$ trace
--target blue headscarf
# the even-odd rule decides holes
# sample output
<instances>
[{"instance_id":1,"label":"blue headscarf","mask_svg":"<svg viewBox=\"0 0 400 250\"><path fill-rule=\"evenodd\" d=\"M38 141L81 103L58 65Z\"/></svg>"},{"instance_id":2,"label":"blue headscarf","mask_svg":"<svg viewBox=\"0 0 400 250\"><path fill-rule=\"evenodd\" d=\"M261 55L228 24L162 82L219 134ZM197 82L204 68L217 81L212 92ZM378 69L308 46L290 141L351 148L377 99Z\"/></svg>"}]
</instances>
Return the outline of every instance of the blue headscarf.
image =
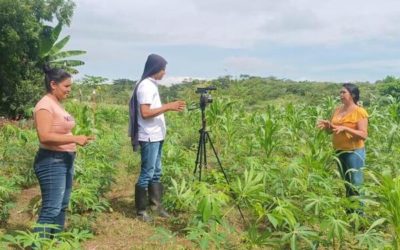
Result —
<instances>
[{"instance_id":1,"label":"blue headscarf","mask_svg":"<svg viewBox=\"0 0 400 250\"><path fill-rule=\"evenodd\" d=\"M138 151L139 147L138 132L138 110L137 91L139 84L145 79L165 69L167 62L164 58L156 54L150 54L147 59L141 79L137 83L134 90L133 94L130 100L129 108L130 114L129 131L129 135L131 138L132 145L134 151Z\"/></svg>"}]
</instances>

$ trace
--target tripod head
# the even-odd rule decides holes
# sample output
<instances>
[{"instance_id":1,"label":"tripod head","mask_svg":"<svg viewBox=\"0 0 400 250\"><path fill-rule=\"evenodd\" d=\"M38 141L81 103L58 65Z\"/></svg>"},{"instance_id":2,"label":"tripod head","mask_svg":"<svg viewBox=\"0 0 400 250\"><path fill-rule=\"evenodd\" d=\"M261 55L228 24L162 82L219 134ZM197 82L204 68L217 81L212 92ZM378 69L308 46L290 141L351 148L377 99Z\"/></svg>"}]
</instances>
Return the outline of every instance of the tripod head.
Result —
<instances>
[{"instance_id":1,"label":"tripod head","mask_svg":"<svg viewBox=\"0 0 400 250\"><path fill-rule=\"evenodd\" d=\"M213 100L211 94L207 93L210 91L218 89L214 86L209 86L207 87L201 88L197 88L196 93L200 94L200 107L202 111L204 111L207 104L212 103Z\"/></svg>"}]
</instances>

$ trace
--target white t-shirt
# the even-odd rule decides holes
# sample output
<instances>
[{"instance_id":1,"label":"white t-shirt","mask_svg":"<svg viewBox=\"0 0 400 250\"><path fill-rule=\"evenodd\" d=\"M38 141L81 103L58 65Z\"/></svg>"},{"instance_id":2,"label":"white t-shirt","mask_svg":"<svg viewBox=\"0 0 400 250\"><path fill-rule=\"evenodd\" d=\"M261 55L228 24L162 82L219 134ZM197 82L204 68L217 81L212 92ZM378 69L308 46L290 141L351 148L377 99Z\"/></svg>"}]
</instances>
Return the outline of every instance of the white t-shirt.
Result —
<instances>
[{"instance_id":1,"label":"white t-shirt","mask_svg":"<svg viewBox=\"0 0 400 250\"><path fill-rule=\"evenodd\" d=\"M139 105L138 123L139 127L138 132L139 137L139 141L149 141L154 142L161 141L165 139L166 131L166 126L164 116L164 114L161 114L152 118L143 119L141 113ZM140 84L137 91L137 96L138 104L150 104L150 109L160 108L162 106L159 94L157 85L155 80L149 77L143 80Z\"/></svg>"}]
</instances>

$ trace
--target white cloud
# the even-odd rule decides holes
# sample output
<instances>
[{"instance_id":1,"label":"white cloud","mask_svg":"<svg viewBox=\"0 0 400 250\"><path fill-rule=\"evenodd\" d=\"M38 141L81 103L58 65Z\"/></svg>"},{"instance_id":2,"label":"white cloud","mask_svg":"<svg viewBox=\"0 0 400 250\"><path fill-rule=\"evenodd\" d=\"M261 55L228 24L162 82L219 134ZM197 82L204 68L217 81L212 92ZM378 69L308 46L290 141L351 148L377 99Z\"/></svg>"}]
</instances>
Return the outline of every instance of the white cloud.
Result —
<instances>
[{"instance_id":1,"label":"white cloud","mask_svg":"<svg viewBox=\"0 0 400 250\"><path fill-rule=\"evenodd\" d=\"M398 71L398 63L395 59L400 52L397 45L400 40L400 30L397 26L400 20L400 1L396 0L377 1L373 0L282 0L278 1L266 0L254 0L250 1L238 0L172 0L168 1L154 0L141 1L137 0L75 0L77 5L71 27L62 31L73 36L67 48L87 50L88 54L80 58L87 64L79 69L83 74L100 75L115 79L120 78L137 79L141 73L145 59L149 53L159 53L169 58L168 71L177 78L168 80L168 84L190 75L210 77L225 74L237 75L242 73L265 76L272 75L283 78L333 79L350 78L364 77L370 79L378 79ZM369 72L358 72L365 69Z\"/></svg>"},{"instance_id":2,"label":"white cloud","mask_svg":"<svg viewBox=\"0 0 400 250\"><path fill-rule=\"evenodd\" d=\"M318 66L314 67L314 70L319 71L327 71L348 70L362 70L367 71L379 69L394 70L398 70L400 67L400 60L368 60L364 61L361 61L350 63L333 64L333 65Z\"/></svg>"},{"instance_id":3,"label":"white cloud","mask_svg":"<svg viewBox=\"0 0 400 250\"><path fill-rule=\"evenodd\" d=\"M374 0L355 0L351 1L339 0L314 1L304 0L263 1L259 0L250 2L246 1L218 0L171 0L167 2L154 0L141 1L117 0L112 1L100 0L77 0L77 7L76 14L72 29L80 33L82 37L86 34L86 39L111 40L121 43L177 45L203 45L230 48L248 47L261 42L271 42L291 44L337 44L365 39L400 39L400 30L396 26L400 13L400 2L395 0L378 1Z\"/></svg>"},{"instance_id":4,"label":"white cloud","mask_svg":"<svg viewBox=\"0 0 400 250\"><path fill-rule=\"evenodd\" d=\"M272 63L260 58L252 57L229 57L225 59L224 64L225 64L228 71L231 70L243 70L244 72L249 71L256 71L265 69L270 68L276 68L277 66L276 64Z\"/></svg>"},{"instance_id":5,"label":"white cloud","mask_svg":"<svg viewBox=\"0 0 400 250\"><path fill-rule=\"evenodd\" d=\"M229 57L224 60L224 65L226 68L227 75L228 74L234 73L255 75L264 76L268 76L272 75L277 76L286 76L289 72L292 73L298 71L293 67L284 63L276 61L268 60L262 58L243 56L239 57Z\"/></svg>"},{"instance_id":6,"label":"white cloud","mask_svg":"<svg viewBox=\"0 0 400 250\"><path fill-rule=\"evenodd\" d=\"M199 77L181 76L168 76L166 77L165 77L161 80L158 82L162 85L169 86L176 84L179 84L184 82L186 81L190 81L188 82L195 80L206 80L206 78Z\"/></svg>"}]
</instances>

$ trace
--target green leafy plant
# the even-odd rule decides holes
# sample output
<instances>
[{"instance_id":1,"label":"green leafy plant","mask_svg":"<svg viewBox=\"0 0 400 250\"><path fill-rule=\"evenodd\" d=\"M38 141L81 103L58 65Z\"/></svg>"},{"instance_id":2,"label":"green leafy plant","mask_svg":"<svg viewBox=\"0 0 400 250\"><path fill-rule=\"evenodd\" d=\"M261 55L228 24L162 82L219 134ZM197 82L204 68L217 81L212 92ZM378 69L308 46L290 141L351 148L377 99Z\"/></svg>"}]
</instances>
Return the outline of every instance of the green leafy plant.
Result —
<instances>
[{"instance_id":1,"label":"green leafy plant","mask_svg":"<svg viewBox=\"0 0 400 250\"><path fill-rule=\"evenodd\" d=\"M260 144L264 151L267 157L269 157L273 151L277 146L279 141L275 139L280 127L278 122L272 115L274 111L270 106L266 115L256 118L255 123L260 125L257 129L256 133Z\"/></svg>"},{"instance_id":2,"label":"green leafy plant","mask_svg":"<svg viewBox=\"0 0 400 250\"><path fill-rule=\"evenodd\" d=\"M71 60L66 58L85 54L86 52L81 50L61 51L63 49L70 39L69 35L63 38L59 41L58 41L64 22L59 22L55 27L44 25L42 31L40 35L39 50L39 56L40 58L39 65L49 64L53 67L66 69L69 73L70 72L75 74L79 72L73 67L79 66L84 64L84 62L79 60Z\"/></svg>"},{"instance_id":3,"label":"green leafy plant","mask_svg":"<svg viewBox=\"0 0 400 250\"><path fill-rule=\"evenodd\" d=\"M319 238L318 233L314 231L306 226L302 226L298 224L297 224L292 228L290 228L290 231L284 234L282 238L283 243L284 242L289 242L290 246L290 249L294 250L302 248L299 245L299 241L304 241L309 247L311 249L315 248L315 240Z\"/></svg>"},{"instance_id":4,"label":"green leafy plant","mask_svg":"<svg viewBox=\"0 0 400 250\"><path fill-rule=\"evenodd\" d=\"M368 249L378 249L383 247L381 246L387 245L388 242L385 239L383 233L376 230L376 226L377 227L383 224L386 220L387 219L381 218L377 220L368 228L368 230L363 233L356 235L356 239L357 239L359 243L358 242L359 247L364 246L368 247Z\"/></svg>"},{"instance_id":5,"label":"green leafy plant","mask_svg":"<svg viewBox=\"0 0 400 250\"><path fill-rule=\"evenodd\" d=\"M10 246L17 247L17 249L25 249L28 247L34 246L39 249L47 250L54 249L80 249L80 242L87 240L93 237L93 235L87 231L80 231L75 229L68 232L64 232L57 234L55 234L53 238L42 238L39 233L28 232L20 231L16 231L16 235L11 235L7 234L2 236L0 239L0 243L4 246ZM45 227L49 228L53 227L50 225L44 225Z\"/></svg>"},{"instance_id":6,"label":"green leafy plant","mask_svg":"<svg viewBox=\"0 0 400 250\"><path fill-rule=\"evenodd\" d=\"M338 241L339 245L342 245L344 238L345 235L349 233L348 229L350 226L348 223L340 219L335 218L335 217L330 216L324 220L321 225L323 229L327 231L327 235L328 239L332 241L332 246L335 247L337 243L336 241Z\"/></svg>"}]
</instances>

